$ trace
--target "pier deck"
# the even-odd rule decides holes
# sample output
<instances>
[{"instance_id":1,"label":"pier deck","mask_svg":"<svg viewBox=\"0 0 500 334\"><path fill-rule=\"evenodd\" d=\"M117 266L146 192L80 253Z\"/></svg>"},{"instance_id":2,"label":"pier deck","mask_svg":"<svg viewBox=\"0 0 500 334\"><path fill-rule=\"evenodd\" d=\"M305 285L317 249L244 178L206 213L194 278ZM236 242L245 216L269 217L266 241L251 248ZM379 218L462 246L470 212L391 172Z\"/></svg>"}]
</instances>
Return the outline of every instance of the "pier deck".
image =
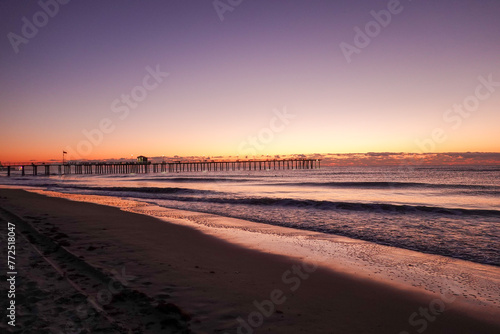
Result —
<instances>
[{"instance_id":1,"label":"pier deck","mask_svg":"<svg viewBox=\"0 0 500 334\"><path fill-rule=\"evenodd\" d=\"M268 170L301 169L316 169L320 168L320 159L286 159L284 160L247 160L225 161L196 161L154 162L146 162L98 163L100 162L53 164L14 164L1 167L7 171L7 176L14 174L20 174L21 176L30 175L36 176L41 175L98 174L163 173L190 172L217 171L234 171L249 170L247 171Z\"/></svg>"}]
</instances>

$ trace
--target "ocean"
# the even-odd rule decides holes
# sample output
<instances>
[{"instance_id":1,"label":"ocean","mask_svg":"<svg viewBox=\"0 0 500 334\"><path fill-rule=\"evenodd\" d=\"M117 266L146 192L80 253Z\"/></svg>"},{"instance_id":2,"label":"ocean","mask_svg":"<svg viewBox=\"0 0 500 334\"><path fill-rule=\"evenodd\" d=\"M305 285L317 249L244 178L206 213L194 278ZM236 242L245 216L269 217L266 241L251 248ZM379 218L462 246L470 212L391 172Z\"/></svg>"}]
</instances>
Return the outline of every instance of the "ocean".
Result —
<instances>
[{"instance_id":1,"label":"ocean","mask_svg":"<svg viewBox=\"0 0 500 334\"><path fill-rule=\"evenodd\" d=\"M500 266L500 166L431 166L406 168L392 167L324 167L312 170L284 170L170 173L111 175L18 176L0 177L0 184L36 187L57 192L113 196L143 201L164 207L209 213L267 224L345 236L390 246L461 259L483 264Z\"/></svg>"}]
</instances>

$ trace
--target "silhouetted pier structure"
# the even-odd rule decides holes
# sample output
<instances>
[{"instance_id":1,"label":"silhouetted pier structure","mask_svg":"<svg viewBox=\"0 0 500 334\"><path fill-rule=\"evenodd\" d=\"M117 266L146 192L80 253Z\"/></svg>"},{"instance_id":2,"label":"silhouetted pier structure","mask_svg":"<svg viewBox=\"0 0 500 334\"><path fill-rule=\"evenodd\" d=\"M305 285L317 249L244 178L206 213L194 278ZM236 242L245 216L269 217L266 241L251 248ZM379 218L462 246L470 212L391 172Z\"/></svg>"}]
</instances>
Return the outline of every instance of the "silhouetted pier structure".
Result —
<instances>
[{"instance_id":1,"label":"silhouetted pier structure","mask_svg":"<svg viewBox=\"0 0 500 334\"><path fill-rule=\"evenodd\" d=\"M68 175L73 174L77 175L84 174L127 174L160 173L197 172L210 171L244 171L273 170L300 169L315 169L320 168L320 159L285 159L283 160L247 160L225 161L190 161L162 162L156 163L152 162L98 163L100 162L89 163L43 164L20 164L3 166L7 171L7 176L11 176L14 171L20 171L22 176L29 174L34 176L41 175Z\"/></svg>"}]
</instances>

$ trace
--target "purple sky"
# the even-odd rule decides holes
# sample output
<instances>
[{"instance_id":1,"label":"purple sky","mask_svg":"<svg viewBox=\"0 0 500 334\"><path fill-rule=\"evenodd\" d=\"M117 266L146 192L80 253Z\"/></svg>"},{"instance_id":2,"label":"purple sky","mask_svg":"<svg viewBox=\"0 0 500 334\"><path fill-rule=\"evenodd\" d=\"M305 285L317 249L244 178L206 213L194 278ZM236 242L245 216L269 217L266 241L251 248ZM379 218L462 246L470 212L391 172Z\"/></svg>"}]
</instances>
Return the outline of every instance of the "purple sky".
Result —
<instances>
[{"instance_id":1,"label":"purple sky","mask_svg":"<svg viewBox=\"0 0 500 334\"><path fill-rule=\"evenodd\" d=\"M362 28L375 18L369 12L387 10L389 1L283 1L245 0L220 18L211 1L69 1L25 44L19 44L17 54L8 37L10 32L22 36L23 16L30 21L43 8L36 2L10 0L0 2L0 72L0 142L0 161L57 158L64 148L74 158L116 158L134 155L248 155L306 153L393 151L417 152L500 151L500 87L483 87L479 90L490 94L464 116L447 110L475 95L481 77L500 83L500 2L496 0L474 1L400 1L399 13L392 15L391 22L372 38L370 44L347 61L340 47L342 42L354 45L355 27ZM122 118L123 113L113 112L112 103L142 84L148 67L170 73ZM294 116L285 122L273 119L285 111ZM106 132L99 128L103 118L107 123ZM434 129L440 129L439 136L431 137Z\"/></svg>"}]
</instances>

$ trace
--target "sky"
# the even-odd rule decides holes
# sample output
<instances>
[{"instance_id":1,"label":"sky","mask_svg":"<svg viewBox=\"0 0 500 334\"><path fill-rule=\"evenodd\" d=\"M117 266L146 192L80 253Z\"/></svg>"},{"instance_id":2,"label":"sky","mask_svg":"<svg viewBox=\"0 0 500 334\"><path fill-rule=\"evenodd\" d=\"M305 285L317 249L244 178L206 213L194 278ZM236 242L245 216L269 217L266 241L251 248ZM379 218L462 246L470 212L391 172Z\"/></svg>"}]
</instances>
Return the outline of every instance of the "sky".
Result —
<instances>
[{"instance_id":1,"label":"sky","mask_svg":"<svg viewBox=\"0 0 500 334\"><path fill-rule=\"evenodd\" d=\"M336 1L221 0L85 1L52 0L30 1L5 0L0 3L0 162L60 159L63 151L67 152L66 159L133 158L137 156L234 156L251 158L266 155L389 152L428 153L451 152L500 152L500 4L499 0L381 1L340 0Z\"/></svg>"}]
</instances>

